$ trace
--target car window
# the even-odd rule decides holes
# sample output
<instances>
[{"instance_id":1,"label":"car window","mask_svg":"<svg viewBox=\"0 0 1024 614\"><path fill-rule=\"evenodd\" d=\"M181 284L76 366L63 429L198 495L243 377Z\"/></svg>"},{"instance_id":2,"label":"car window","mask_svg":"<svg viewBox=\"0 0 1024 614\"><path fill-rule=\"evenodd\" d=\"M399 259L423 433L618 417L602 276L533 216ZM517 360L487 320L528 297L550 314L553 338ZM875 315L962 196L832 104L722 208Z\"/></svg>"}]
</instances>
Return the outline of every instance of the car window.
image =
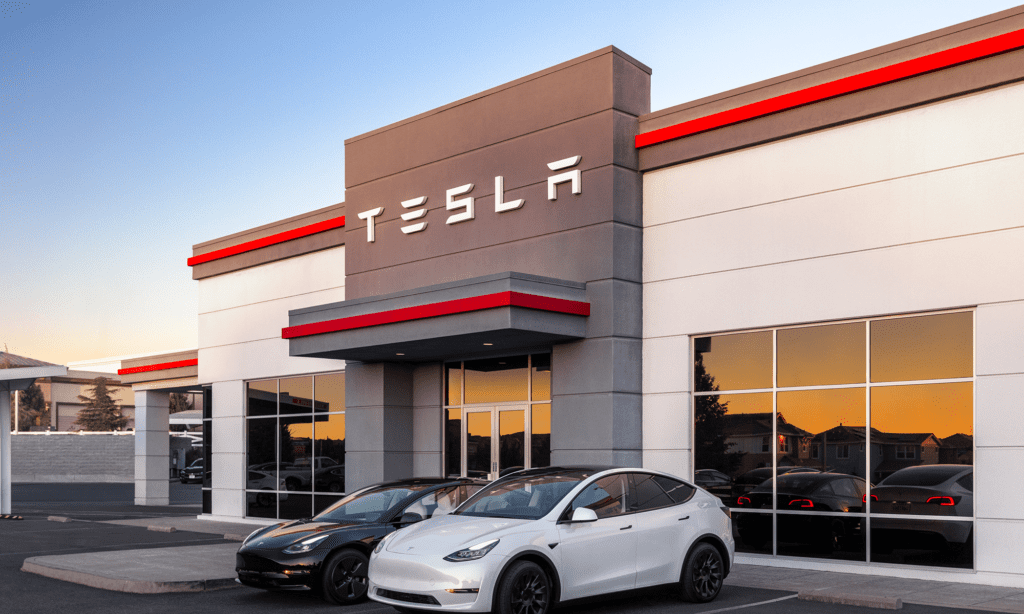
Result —
<instances>
[{"instance_id":1,"label":"car window","mask_svg":"<svg viewBox=\"0 0 1024 614\"><path fill-rule=\"evenodd\" d=\"M458 486L452 486L429 493L417 499L412 503L407 506L403 513L417 513L422 519L449 514L457 507L458 491Z\"/></svg>"},{"instance_id":2,"label":"car window","mask_svg":"<svg viewBox=\"0 0 1024 614\"><path fill-rule=\"evenodd\" d=\"M512 476L492 482L481 489L455 513L459 515L529 519L540 519L548 513L578 484L591 475L583 471L574 470L550 474Z\"/></svg>"},{"instance_id":3,"label":"car window","mask_svg":"<svg viewBox=\"0 0 1024 614\"><path fill-rule=\"evenodd\" d=\"M569 510L570 517L576 508L585 507L594 511L599 519L625 514L627 502L627 484L625 474L616 474L598 480L585 488L573 501Z\"/></svg>"},{"instance_id":4,"label":"car window","mask_svg":"<svg viewBox=\"0 0 1024 614\"><path fill-rule=\"evenodd\" d=\"M654 481L654 476L649 474L631 473L630 477L632 484L632 500L629 507L633 510L639 512L670 506L676 504L673 500L664 490L661 486Z\"/></svg>"},{"instance_id":5,"label":"car window","mask_svg":"<svg viewBox=\"0 0 1024 614\"><path fill-rule=\"evenodd\" d=\"M847 479L840 479L832 482L832 486L835 492L841 496L854 498L859 497L863 493L859 493L853 480Z\"/></svg>"},{"instance_id":6,"label":"car window","mask_svg":"<svg viewBox=\"0 0 1024 614\"><path fill-rule=\"evenodd\" d=\"M665 490L668 495L672 498L675 503L681 503L687 501L693 496L695 489L691 486L681 481L663 476L654 476L654 481Z\"/></svg>"},{"instance_id":7,"label":"car window","mask_svg":"<svg viewBox=\"0 0 1024 614\"><path fill-rule=\"evenodd\" d=\"M402 486L385 486L349 495L317 515L314 519L322 521L351 521L374 522L384 514L413 493L428 488L429 484L419 484Z\"/></svg>"},{"instance_id":8,"label":"car window","mask_svg":"<svg viewBox=\"0 0 1024 614\"><path fill-rule=\"evenodd\" d=\"M973 493L973 473L970 473L958 479L957 482L960 486Z\"/></svg>"}]
</instances>

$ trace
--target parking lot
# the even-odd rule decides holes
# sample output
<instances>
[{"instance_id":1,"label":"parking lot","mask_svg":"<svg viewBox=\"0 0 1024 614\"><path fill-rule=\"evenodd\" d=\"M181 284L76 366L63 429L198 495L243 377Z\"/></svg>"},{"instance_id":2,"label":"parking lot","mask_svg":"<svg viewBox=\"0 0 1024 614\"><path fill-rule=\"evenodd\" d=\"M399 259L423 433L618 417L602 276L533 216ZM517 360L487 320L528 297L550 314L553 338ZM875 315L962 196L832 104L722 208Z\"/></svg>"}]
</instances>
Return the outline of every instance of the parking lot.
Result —
<instances>
[{"instance_id":1,"label":"parking lot","mask_svg":"<svg viewBox=\"0 0 1024 614\"><path fill-rule=\"evenodd\" d=\"M148 518L193 517L198 513L199 486L173 483L170 507L137 507L131 504L129 485L16 485L14 492L14 512L25 517L20 521L0 521L0 599L5 614L24 614L73 608L79 614L138 611L151 614L273 612L338 612L341 608L327 605L310 593L271 593L243 587L202 592L144 595L109 591L56 580L20 571L26 557L93 552L226 544L232 543L215 534L180 531L168 533L150 531L143 527L108 524L108 520ZM640 614L738 612L754 614L830 612L851 613L876 611L868 608L797 600L795 592L738 586L728 581L717 601L702 605L687 604L660 590L564 606L559 611L576 614ZM911 613L940 612L944 614L979 611L904 604L903 611ZM390 608L370 601L347 609L354 614L395 611ZM46 520L54 514L77 520L65 523Z\"/></svg>"}]
</instances>

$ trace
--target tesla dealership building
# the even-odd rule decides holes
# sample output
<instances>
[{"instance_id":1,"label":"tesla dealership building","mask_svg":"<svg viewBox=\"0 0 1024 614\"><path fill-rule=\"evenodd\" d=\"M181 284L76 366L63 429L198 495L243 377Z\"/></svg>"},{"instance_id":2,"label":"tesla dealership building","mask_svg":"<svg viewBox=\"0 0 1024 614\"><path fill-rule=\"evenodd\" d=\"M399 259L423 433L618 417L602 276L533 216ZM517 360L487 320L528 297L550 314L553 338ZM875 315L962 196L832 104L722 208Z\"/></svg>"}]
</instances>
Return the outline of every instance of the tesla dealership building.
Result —
<instances>
[{"instance_id":1,"label":"tesla dealership building","mask_svg":"<svg viewBox=\"0 0 1024 614\"><path fill-rule=\"evenodd\" d=\"M586 463L654 468L698 481L732 508L741 562L1024 586L1016 550L1024 541L1024 491L1008 479L1024 460L1024 156L1024 8L1018 8L667 109L650 110L651 69L612 46L345 141L345 202L197 245L189 262L199 288L199 347L195 357L147 361L148 385L137 387L136 411L158 410L165 390L203 388L207 394L204 517L306 518L355 488L380 480L427 475L497 476L514 468ZM173 369L188 369L188 380L175 383ZM846 477L824 483L822 472Z\"/></svg>"}]
</instances>

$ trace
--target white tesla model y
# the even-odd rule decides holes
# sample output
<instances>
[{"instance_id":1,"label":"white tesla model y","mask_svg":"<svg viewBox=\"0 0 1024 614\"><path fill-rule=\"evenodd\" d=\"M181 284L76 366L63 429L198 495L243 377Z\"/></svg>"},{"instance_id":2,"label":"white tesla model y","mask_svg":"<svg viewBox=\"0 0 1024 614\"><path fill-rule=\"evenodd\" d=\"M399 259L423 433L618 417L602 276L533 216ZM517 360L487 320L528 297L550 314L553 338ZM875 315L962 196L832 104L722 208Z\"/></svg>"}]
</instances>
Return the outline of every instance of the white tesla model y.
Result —
<instances>
[{"instance_id":1,"label":"white tesla model y","mask_svg":"<svg viewBox=\"0 0 1024 614\"><path fill-rule=\"evenodd\" d=\"M675 585L686 600L708 602L717 596L733 562L735 549L729 513L715 496L671 475L643 469L584 467L558 467L520 471L489 484L450 515L425 521L388 535L374 550L369 563L369 597L402 611L433 610L511 614L544 614L559 602L657 585Z\"/></svg>"}]
</instances>

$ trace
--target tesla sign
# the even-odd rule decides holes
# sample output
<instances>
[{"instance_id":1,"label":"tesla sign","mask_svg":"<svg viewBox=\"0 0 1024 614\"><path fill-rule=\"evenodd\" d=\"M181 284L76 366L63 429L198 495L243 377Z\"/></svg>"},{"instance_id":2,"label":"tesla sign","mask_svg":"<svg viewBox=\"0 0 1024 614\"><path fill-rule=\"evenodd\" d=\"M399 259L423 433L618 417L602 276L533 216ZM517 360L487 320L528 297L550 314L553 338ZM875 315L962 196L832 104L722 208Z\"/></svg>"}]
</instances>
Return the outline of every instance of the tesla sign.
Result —
<instances>
[{"instance_id":1,"label":"tesla sign","mask_svg":"<svg viewBox=\"0 0 1024 614\"><path fill-rule=\"evenodd\" d=\"M581 160L582 156L575 156L546 164L550 170L558 173L547 178L547 199L553 201L557 199L557 186L561 184L570 184L572 194L582 193L581 169L576 168ZM474 184L470 183L446 190L445 200L446 210L453 213L446 218L446 225L461 223L475 219L474 196L467 196L474 188ZM420 196L399 203L408 212L400 214L402 221L410 223L401 227L403 234L411 234L421 232L427 228L428 222L424 219L428 211L424 206L427 201L427 196ZM519 209L526 203L524 199L504 201L504 181L502 176L496 176L495 181L495 213L503 213ZM375 220L384 213L384 206L357 213L357 218L367 221L367 242L375 243Z\"/></svg>"}]
</instances>

